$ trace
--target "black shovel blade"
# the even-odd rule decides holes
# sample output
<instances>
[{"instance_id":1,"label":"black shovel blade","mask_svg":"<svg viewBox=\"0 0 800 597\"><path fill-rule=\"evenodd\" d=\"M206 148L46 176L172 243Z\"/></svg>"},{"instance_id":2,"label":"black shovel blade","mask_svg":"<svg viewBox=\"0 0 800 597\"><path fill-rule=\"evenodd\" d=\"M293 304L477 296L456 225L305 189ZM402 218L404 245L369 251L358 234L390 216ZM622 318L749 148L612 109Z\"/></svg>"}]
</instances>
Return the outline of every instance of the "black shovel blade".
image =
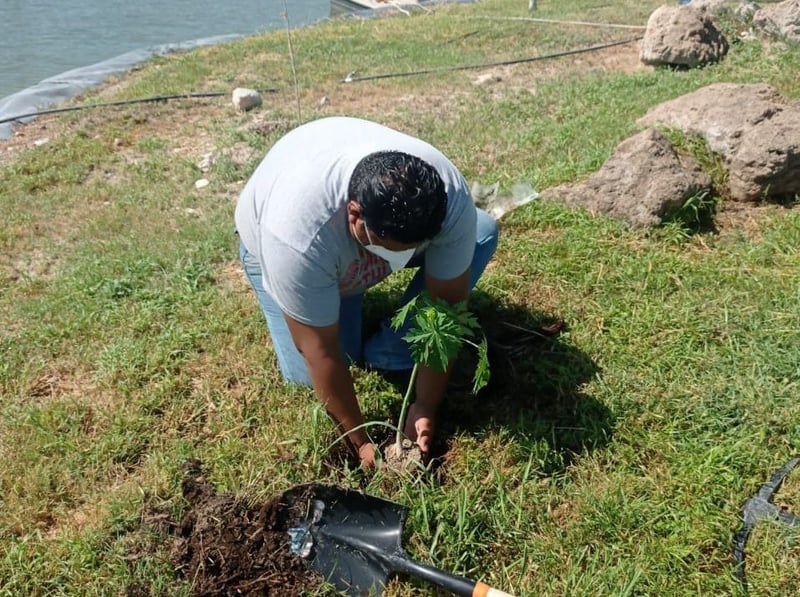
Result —
<instances>
[{"instance_id":1,"label":"black shovel blade","mask_svg":"<svg viewBox=\"0 0 800 597\"><path fill-rule=\"evenodd\" d=\"M361 493L332 486L314 485L305 487L300 494L308 503L306 518L295 522L295 526L307 529L313 540L310 551L306 558L308 564L339 590L352 595L382 595L390 573L394 571L392 563L396 558L406 558L401 545L403 528L407 515L407 509L401 505Z\"/></svg>"}]
</instances>

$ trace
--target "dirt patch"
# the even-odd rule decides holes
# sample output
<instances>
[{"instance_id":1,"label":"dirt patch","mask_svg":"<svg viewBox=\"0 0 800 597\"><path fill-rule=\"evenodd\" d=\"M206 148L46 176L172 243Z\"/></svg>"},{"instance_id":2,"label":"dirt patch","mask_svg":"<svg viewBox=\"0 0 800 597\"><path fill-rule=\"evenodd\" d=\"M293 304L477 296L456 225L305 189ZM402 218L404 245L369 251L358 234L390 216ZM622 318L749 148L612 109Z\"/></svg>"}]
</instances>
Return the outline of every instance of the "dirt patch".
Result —
<instances>
[{"instance_id":1,"label":"dirt patch","mask_svg":"<svg viewBox=\"0 0 800 597\"><path fill-rule=\"evenodd\" d=\"M629 74L653 70L640 62L638 45L633 43L614 46L593 52L570 57L547 60L524 62L512 65L503 65L468 71L471 81L474 85L497 86L506 92L525 90L534 92L537 83L558 79L576 78L594 73L619 72Z\"/></svg>"},{"instance_id":2,"label":"dirt patch","mask_svg":"<svg viewBox=\"0 0 800 597\"><path fill-rule=\"evenodd\" d=\"M190 461L185 468L186 475L182 484L183 495L189 503L189 509L182 522L170 550L170 561L181 575L192 582L191 595L279 595L288 597L309 594L322 585L321 577L306 568L304 561L289 550L287 530L295 520L306 513L293 511L279 496L266 503L250 504L240 496L228 493L218 495L202 476L201 465L198 461ZM304 501L294 499L292 503L300 504Z\"/></svg>"},{"instance_id":3,"label":"dirt patch","mask_svg":"<svg viewBox=\"0 0 800 597\"><path fill-rule=\"evenodd\" d=\"M422 454L418 446L409 440L405 438L402 442L402 447L398 451L397 444L393 441L387 446L384 452L384 460L383 465L387 469L397 473L409 473L420 472L424 467Z\"/></svg>"},{"instance_id":4,"label":"dirt patch","mask_svg":"<svg viewBox=\"0 0 800 597\"><path fill-rule=\"evenodd\" d=\"M251 290L249 283L247 280L239 260L235 259L227 262L218 270L215 277L217 285L226 296L235 295L243 295L250 296Z\"/></svg>"},{"instance_id":5,"label":"dirt patch","mask_svg":"<svg viewBox=\"0 0 800 597\"><path fill-rule=\"evenodd\" d=\"M0 138L0 168L13 163L22 152L41 145L45 145L52 139L62 134L66 126L54 116L39 116L31 123L16 127L11 138L6 140Z\"/></svg>"},{"instance_id":6,"label":"dirt patch","mask_svg":"<svg viewBox=\"0 0 800 597\"><path fill-rule=\"evenodd\" d=\"M758 204L730 201L726 201L720 210L715 214L714 223L720 235L725 236L731 234L743 234L753 242L760 242L763 238L763 230L766 223L777 217L790 206L784 206L768 203Z\"/></svg>"},{"instance_id":7,"label":"dirt patch","mask_svg":"<svg viewBox=\"0 0 800 597\"><path fill-rule=\"evenodd\" d=\"M439 93L399 93L395 86L377 81L367 81L344 84L336 82L307 100L320 105L323 113L357 112L367 115L378 114L383 118L399 118L413 106L413 111L435 113L440 119L450 113L457 114L457 110L448 109L460 101L469 99L471 92L463 89L463 82L468 81L474 86L484 88L493 100L498 100L515 93L524 92L535 93L537 84L551 80L578 77L592 73L613 72L635 73L653 69L640 63L637 43L631 43L569 58L526 62L518 64L465 69L461 74L461 83L446 83L437 78L436 85ZM370 76L386 74L391 68L380 70L376 68L367 72L357 73L357 76Z\"/></svg>"}]
</instances>

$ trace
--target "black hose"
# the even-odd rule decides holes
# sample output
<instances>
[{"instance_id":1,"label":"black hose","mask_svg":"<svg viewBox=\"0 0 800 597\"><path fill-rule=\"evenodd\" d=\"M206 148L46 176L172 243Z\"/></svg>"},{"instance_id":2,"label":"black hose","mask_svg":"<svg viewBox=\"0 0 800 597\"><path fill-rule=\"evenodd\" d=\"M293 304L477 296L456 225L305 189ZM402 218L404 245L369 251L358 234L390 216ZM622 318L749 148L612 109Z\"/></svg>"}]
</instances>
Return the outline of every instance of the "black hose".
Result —
<instances>
[{"instance_id":1,"label":"black hose","mask_svg":"<svg viewBox=\"0 0 800 597\"><path fill-rule=\"evenodd\" d=\"M596 51L611 47L628 44L643 39L642 35L596 46L565 51L553 54L473 65L466 65L404 72L362 76L364 77L356 77L349 75L339 82L346 83L400 77L439 73L511 65L522 63L556 58L571 55Z\"/></svg>"},{"instance_id":2,"label":"black hose","mask_svg":"<svg viewBox=\"0 0 800 597\"><path fill-rule=\"evenodd\" d=\"M16 121L21 119L44 115L68 112L94 108L130 105L140 103L160 102L175 99L186 99L216 97L227 95L228 92L199 92L195 93L156 96L129 100L124 100L93 104L84 104L76 106L50 109L33 112L0 119L0 124ZM278 89L271 89L258 90L261 92L274 92Z\"/></svg>"}]
</instances>

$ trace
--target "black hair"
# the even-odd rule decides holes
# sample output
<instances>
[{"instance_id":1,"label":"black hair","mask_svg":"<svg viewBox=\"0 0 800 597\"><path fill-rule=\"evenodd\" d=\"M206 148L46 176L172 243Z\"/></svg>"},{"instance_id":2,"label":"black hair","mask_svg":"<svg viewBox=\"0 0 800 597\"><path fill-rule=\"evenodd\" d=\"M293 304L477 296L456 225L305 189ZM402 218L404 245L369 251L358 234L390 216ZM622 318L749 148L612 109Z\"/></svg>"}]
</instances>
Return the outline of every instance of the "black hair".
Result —
<instances>
[{"instance_id":1,"label":"black hair","mask_svg":"<svg viewBox=\"0 0 800 597\"><path fill-rule=\"evenodd\" d=\"M382 151L367 155L357 164L349 181L348 196L359 204L362 217L370 231L374 231L380 238L386 238L403 243L414 244L433 239L440 231L447 211L447 195L443 181L436 170L431 165L419 158L399 151Z\"/></svg>"}]
</instances>

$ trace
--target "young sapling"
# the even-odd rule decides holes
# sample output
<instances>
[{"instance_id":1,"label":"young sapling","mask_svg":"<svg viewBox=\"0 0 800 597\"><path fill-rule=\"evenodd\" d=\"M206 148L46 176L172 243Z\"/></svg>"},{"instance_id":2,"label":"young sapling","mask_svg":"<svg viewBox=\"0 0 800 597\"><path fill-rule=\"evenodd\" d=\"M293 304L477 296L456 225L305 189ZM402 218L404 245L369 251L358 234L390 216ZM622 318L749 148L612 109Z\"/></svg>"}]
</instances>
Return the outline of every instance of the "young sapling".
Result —
<instances>
[{"instance_id":1,"label":"young sapling","mask_svg":"<svg viewBox=\"0 0 800 597\"><path fill-rule=\"evenodd\" d=\"M396 433L395 449L399 455L402 450L403 431L412 393L420 366L425 365L436 371L445 372L451 360L457 357L463 344L468 344L476 348L478 353L478 360L473 379L473 394L477 392L488 383L490 373L489 369L487 340L481 332L481 341L472 341L480 331L480 326L476 318L467 308L466 301L452 305L440 299L434 300L427 293L423 292L398 310L392 320L392 327L396 330L400 330L410 316L411 322L404 340L408 343L414 364L406 391L404 396Z\"/></svg>"}]
</instances>

